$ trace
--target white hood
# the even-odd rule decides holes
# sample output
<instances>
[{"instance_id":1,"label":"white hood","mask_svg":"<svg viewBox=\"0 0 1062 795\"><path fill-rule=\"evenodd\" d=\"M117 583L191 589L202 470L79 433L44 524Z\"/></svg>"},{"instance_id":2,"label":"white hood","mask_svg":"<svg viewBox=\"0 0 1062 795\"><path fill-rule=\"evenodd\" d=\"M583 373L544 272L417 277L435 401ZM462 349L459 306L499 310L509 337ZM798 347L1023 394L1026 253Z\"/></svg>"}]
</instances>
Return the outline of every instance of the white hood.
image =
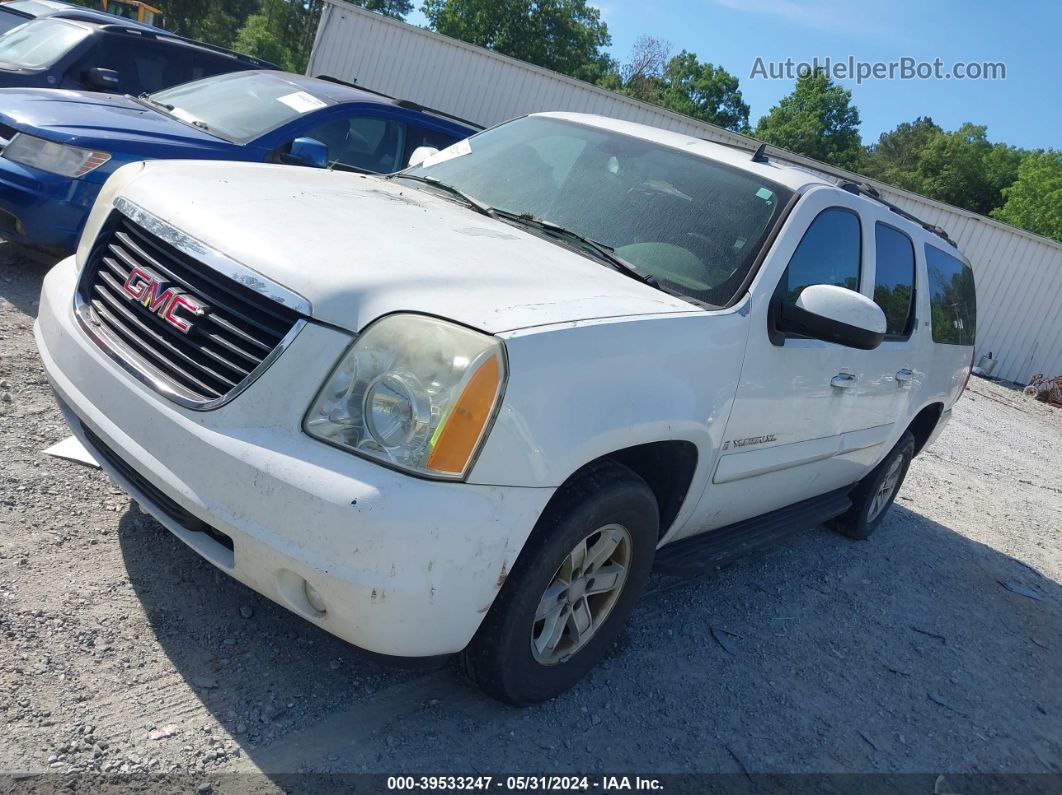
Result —
<instances>
[{"instance_id":1,"label":"white hood","mask_svg":"<svg viewBox=\"0 0 1062 795\"><path fill-rule=\"evenodd\" d=\"M201 162L155 161L123 187L121 195L182 231L310 300L314 318L356 331L380 316L400 310L443 316L491 333L553 323L607 317L699 311L694 305L642 284L598 262L411 185L361 175L287 166Z\"/></svg>"}]
</instances>

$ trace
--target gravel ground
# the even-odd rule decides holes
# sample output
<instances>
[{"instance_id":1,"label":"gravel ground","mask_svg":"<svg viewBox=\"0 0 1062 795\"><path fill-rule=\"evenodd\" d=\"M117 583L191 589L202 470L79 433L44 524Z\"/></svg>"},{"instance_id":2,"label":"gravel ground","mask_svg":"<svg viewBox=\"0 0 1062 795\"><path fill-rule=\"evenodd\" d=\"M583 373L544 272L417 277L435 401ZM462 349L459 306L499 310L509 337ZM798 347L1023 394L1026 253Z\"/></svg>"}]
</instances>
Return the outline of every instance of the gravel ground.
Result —
<instances>
[{"instance_id":1,"label":"gravel ground","mask_svg":"<svg viewBox=\"0 0 1062 795\"><path fill-rule=\"evenodd\" d=\"M791 772L1062 773L1062 553L1062 413L991 382L975 379L939 442L915 460L900 498L873 540L856 544L817 527L796 533L784 544L692 580L654 579L618 649L575 690L549 703L521 711L499 706L464 683L450 667L416 671L388 669L224 576L139 510L98 471L40 454L68 434L38 362L30 328L45 267L22 261L0 243L0 771L27 773L24 783L60 779L38 774L80 772L175 774L194 790L226 789L227 774L250 771L241 787L275 792L290 772Z\"/></svg>"}]
</instances>

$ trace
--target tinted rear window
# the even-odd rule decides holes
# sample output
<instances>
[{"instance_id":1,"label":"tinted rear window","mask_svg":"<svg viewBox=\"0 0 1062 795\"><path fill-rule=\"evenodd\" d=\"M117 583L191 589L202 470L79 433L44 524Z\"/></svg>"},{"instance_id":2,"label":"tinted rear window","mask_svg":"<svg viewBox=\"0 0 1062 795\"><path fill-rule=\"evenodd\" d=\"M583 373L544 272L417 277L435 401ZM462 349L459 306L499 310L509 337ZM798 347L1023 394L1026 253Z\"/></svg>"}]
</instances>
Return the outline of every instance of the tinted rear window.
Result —
<instances>
[{"instance_id":1,"label":"tinted rear window","mask_svg":"<svg viewBox=\"0 0 1062 795\"><path fill-rule=\"evenodd\" d=\"M874 291L874 300L884 312L887 321L886 336L892 338L902 338L908 336L912 327L915 268L915 251L911 239L905 234L878 221L875 228L876 272Z\"/></svg>"},{"instance_id":2,"label":"tinted rear window","mask_svg":"<svg viewBox=\"0 0 1062 795\"><path fill-rule=\"evenodd\" d=\"M947 344L974 345L976 325L976 298L973 271L957 258L933 246L926 244L925 249L930 294L932 335L933 342Z\"/></svg>"}]
</instances>

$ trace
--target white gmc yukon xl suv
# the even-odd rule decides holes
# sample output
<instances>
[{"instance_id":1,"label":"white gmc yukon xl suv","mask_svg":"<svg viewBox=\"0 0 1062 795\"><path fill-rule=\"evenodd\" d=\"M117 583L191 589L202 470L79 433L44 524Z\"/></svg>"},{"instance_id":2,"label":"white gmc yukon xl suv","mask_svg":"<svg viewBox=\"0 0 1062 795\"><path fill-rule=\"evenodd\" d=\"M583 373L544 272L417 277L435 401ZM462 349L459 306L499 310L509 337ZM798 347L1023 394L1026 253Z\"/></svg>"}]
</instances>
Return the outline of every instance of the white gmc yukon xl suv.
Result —
<instances>
[{"instance_id":1,"label":"white gmc yukon xl suv","mask_svg":"<svg viewBox=\"0 0 1062 795\"><path fill-rule=\"evenodd\" d=\"M940 432L968 378L976 317L971 268L947 239L853 185L839 186L763 157L652 128L591 116L543 113L499 125L388 178L264 165L181 162L136 163L116 171L99 196L76 254L46 276L35 333L42 358L71 428L113 478L178 538L236 579L358 647L399 658L459 654L462 667L486 692L515 705L547 699L573 685L615 643L655 563L668 571L696 570L784 532L825 522L853 538L865 538L881 523L915 455Z\"/></svg>"}]
</instances>

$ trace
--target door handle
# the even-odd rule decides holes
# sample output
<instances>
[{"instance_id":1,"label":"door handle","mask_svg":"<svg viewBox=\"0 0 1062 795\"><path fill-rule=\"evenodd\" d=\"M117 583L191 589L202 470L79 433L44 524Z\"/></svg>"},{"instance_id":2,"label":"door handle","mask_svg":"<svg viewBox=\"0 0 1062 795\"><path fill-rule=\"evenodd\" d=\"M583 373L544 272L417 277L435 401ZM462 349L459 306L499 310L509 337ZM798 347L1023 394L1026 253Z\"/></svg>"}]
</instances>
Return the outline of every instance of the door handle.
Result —
<instances>
[{"instance_id":1,"label":"door handle","mask_svg":"<svg viewBox=\"0 0 1062 795\"><path fill-rule=\"evenodd\" d=\"M848 388L855 385L857 380L855 375L847 373L840 373L831 378L830 385L833 387L844 388Z\"/></svg>"},{"instance_id":2,"label":"door handle","mask_svg":"<svg viewBox=\"0 0 1062 795\"><path fill-rule=\"evenodd\" d=\"M902 384L907 383L913 380L914 375L912 370L904 368L896 372L895 377L898 383Z\"/></svg>"}]
</instances>

